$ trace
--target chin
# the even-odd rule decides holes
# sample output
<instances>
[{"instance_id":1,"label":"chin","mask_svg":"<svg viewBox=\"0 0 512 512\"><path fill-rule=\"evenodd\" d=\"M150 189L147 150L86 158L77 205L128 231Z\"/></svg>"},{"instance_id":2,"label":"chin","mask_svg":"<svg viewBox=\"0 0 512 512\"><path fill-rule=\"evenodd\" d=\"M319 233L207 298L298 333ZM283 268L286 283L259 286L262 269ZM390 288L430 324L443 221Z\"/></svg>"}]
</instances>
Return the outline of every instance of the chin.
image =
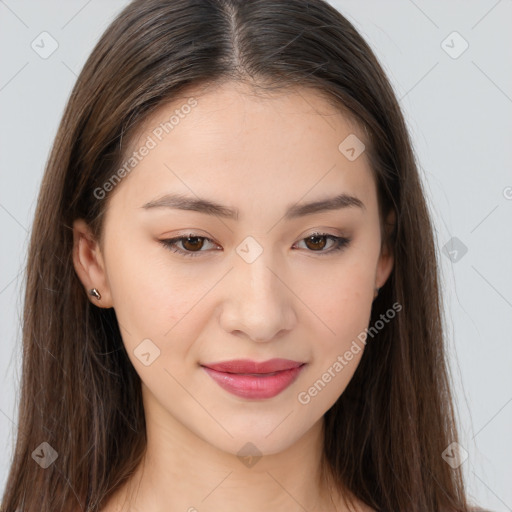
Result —
<instances>
[{"instance_id":1,"label":"chin","mask_svg":"<svg viewBox=\"0 0 512 512\"><path fill-rule=\"evenodd\" d=\"M281 453L297 442L305 432L300 431L295 429L292 431L283 428L286 420L280 426L278 422L273 428L276 430L264 428L253 424L253 428L239 429L228 429L232 437L224 435L213 438L209 436L202 438L207 442L220 450L242 458L251 456L256 457L266 456Z\"/></svg>"}]
</instances>

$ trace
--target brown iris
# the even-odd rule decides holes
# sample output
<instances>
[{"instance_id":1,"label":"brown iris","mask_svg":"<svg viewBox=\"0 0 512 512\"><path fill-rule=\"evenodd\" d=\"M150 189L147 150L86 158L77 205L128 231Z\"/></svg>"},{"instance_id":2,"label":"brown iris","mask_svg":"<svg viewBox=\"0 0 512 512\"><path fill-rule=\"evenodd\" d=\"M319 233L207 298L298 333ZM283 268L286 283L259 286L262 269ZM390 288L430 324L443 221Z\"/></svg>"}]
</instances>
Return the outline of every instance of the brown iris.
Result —
<instances>
[{"instance_id":1,"label":"brown iris","mask_svg":"<svg viewBox=\"0 0 512 512\"><path fill-rule=\"evenodd\" d=\"M196 252L196 250L200 250L202 247L204 243L204 239L200 237L186 237L182 239L182 245L187 251ZM188 244L191 246L187 247L187 245Z\"/></svg>"},{"instance_id":2,"label":"brown iris","mask_svg":"<svg viewBox=\"0 0 512 512\"><path fill-rule=\"evenodd\" d=\"M326 244L326 237L324 236L311 236L304 239L306 245L310 242L314 240L320 240L319 244L313 242L314 249L320 249L320 250L324 248ZM313 247L308 247L311 248Z\"/></svg>"}]
</instances>

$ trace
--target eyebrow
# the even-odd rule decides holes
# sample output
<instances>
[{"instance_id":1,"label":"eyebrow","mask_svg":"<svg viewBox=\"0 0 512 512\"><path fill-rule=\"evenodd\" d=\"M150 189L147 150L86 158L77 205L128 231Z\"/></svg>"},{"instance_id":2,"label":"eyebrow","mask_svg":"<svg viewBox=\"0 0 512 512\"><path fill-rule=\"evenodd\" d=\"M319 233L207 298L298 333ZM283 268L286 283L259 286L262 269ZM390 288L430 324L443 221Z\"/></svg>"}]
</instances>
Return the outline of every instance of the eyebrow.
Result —
<instances>
[{"instance_id":1,"label":"eyebrow","mask_svg":"<svg viewBox=\"0 0 512 512\"><path fill-rule=\"evenodd\" d=\"M160 208L166 208L195 211L200 213L222 217L227 219L238 220L239 216L239 210L235 208L231 208L203 198L193 198L177 194L168 194L160 198L150 201L141 206L145 209ZM285 220L290 220L326 211L357 207L366 210L364 203L356 197L344 193L333 197L324 199L313 202L300 204L289 205L284 216Z\"/></svg>"}]
</instances>

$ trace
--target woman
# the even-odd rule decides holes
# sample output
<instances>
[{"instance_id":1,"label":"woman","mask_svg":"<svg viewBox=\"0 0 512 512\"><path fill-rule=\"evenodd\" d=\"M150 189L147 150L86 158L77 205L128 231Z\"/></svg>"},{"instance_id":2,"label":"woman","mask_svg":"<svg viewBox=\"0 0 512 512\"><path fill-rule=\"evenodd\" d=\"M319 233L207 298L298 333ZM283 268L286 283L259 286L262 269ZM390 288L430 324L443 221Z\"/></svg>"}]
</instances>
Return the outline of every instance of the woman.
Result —
<instances>
[{"instance_id":1,"label":"woman","mask_svg":"<svg viewBox=\"0 0 512 512\"><path fill-rule=\"evenodd\" d=\"M433 231L404 119L385 74L367 44L343 16L323 1L136 0L125 8L106 31L81 72L66 109L42 183L29 252L23 331L24 359L17 445L3 501L4 511L62 511L259 510L459 512L471 510L465 492L444 348Z\"/></svg>"}]
</instances>

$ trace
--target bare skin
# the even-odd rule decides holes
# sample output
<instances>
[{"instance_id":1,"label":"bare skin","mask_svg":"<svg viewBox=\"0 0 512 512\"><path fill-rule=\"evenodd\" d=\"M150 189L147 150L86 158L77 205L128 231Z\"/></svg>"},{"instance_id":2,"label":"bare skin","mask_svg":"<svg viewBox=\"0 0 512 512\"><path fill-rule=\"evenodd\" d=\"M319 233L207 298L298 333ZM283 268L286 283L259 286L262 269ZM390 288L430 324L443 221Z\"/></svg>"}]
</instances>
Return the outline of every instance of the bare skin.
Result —
<instances>
[{"instance_id":1,"label":"bare skin","mask_svg":"<svg viewBox=\"0 0 512 512\"><path fill-rule=\"evenodd\" d=\"M103 512L145 511L223 512L272 510L276 512L373 511L359 500L349 509L341 492L332 489L319 477L323 436L323 416L349 384L364 351L364 343L322 389L313 395L307 392L368 327L375 288L383 286L393 267L393 254L382 246L376 186L365 152L352 161L337 148L351 133L365 142L365 134L314 91L301 89L263 98L255 96L249 87L229 82L196 96L197 104L159 141L153 130L187 102L188 95L160 108L147 123L129 153L143 146L150 136L157 143L113 190L105 217L103 239L96 242L83 220L75 221L74 267L86 289L97 288L103 297L91 300L97 307L114 307L128 355L141 378L148 439L146 457L128 484L121 488L104 507ZM260 400L238 397L222 388L204 371L200 364L235 359L265 360L284 358L307 363L295 381L277 396ZM142 208L145 204L175 192L194 199L204 198L239 210L238 220L165 207ZM358 198L364 205L327 210L291 219L283 217L288 207L330 198L343 193ZM142 341L149 339L152 363L145 365L136 353ZM329 237L310 239L316 232L351 239L340 251L332 251L337 242ZM247 442L260 458L251 466L238 452ZM173 247L194 257L170 251L161 241L176 237L185 237ZM252 262L241 256L240 247L261 251ZM299 394L310 397L308 402L298 400ZM250 236L250 246L241 244Z\"/></svg>"}]
</instances>

